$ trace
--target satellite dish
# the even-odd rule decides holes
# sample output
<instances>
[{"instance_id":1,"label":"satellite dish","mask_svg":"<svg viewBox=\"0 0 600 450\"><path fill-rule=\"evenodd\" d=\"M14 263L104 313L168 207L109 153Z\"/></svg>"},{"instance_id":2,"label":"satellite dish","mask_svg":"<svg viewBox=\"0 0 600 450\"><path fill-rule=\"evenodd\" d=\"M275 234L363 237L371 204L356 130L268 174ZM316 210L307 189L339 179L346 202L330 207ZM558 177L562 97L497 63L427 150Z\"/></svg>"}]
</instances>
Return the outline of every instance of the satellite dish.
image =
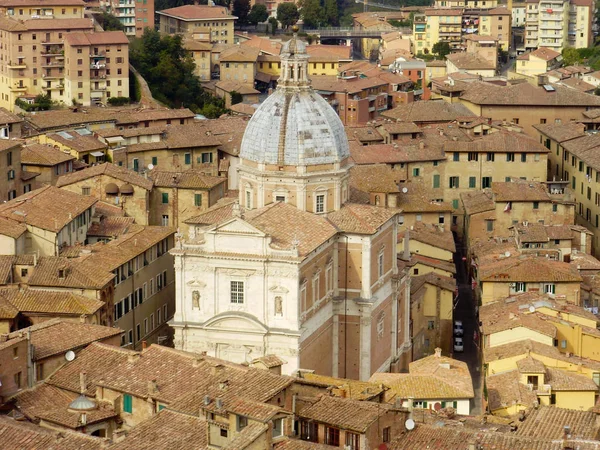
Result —
<instances>
[{"instance_id":1,"label":"satellite dish","mask_svg":"<svg viewBox=\"0 0 600 450\"><path fill-rule=\"evenodd\" d=\"M148 169L149 170L153 170L154 166L151 162L150 165L149 163L147 167Z\"/></svg>"},{"instance_id":2,"label":"satellite dish","mask_svg":"<svg viewBox=\"0 0 600 450\"><path fill-rule=\"evenodd\" d=\"M402 192L406 194L408 192L408 188L404 187L402 188Z\"/></svg>"},{"instance_id":3,"label":"satellite dish","mask_svg":"<svg viewBox=\"0 0 600 450\"><path fill-rule=\"evenodd\" d=\"M70 350L66 352L65 357L66 361L70 361L69 362L74 360L76 355L75 354L72 350Z\"/></svg>"},{"instance_id":4,"label":"satellite dish","mask_svg":"<svg viewBox=\"0 0 600 450\"><path fill-rule=\"evenodd\" d=\"M508 251L506 251L504 255L506 256L504 257L510 257L511 255L512 254Z\"/></svg>"},{"instance_id":5,"label":"satellite dish","mask_svg":"<svg viewBox=\"0 0 600 450\"><path fill-rule=\"evenodd\" d=\"M414 420L409 418L405 422L405 428L410 431L411 429L412 431L415 427L415 423Z\"/></svg>"},{"instance_id":6,"label":"satellite dish","mask_svg":"<svg viewBox=\"0 0 600 450\"><path fill-rule=\"evenodd\" d=\"M534 306L532 304L529 308L529 312L532 313L534 313L536 310Z\"/></svg>"}]
</instances>

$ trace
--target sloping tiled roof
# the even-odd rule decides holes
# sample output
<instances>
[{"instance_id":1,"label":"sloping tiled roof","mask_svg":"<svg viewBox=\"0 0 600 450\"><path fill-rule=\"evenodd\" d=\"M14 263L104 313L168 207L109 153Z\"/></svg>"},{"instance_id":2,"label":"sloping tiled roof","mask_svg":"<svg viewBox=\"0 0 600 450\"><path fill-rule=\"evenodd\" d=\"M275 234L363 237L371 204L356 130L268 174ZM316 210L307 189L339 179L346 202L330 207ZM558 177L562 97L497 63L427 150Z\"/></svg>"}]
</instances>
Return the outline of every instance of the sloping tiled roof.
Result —
<instances>
[{"instance_id":1,"label":"sloping tiled roof","mask_svg":"<svg viewBox=\"0 0 600 450\"><path fill-rule=\"evenodd\" d=\"M347 397L356 400L370 400L378 396L385 391L378 384L369 382L347 379L331 377L312 373L303 374L302 378L310 382L314 382L330 386L334 388L333 393L342 397Z\"/></svg>"},{"instance_id":2,"label":"sloping tiled roof","mask_svg":"<svg viewBox=\"0 0 600 450\"><path fill-rule=\"evenodd\" d=\"M185 20L192 20L213 19L218 20L227 18L232 19L237 17L230 15L228 9L222 6L194 5L184 5L181 6L163 10L158 12L159 14L163 14Z\"/></svg>"},{"instance_id":3,"label":"sloping tiled roof","mask_svg":"<svg viewBox=\"0 0 600 450\"><path fill-rule=\"evenodd\" d=\"M533 125L533 127L550 138L560 143L579 137L584 136L585 125L574 122L570 122L558 125L556 124L539 124Z\"/></svg>"},{"instance_id":4,"label":"sloping tiled roof","mask_svg":"<svg viewBox=\"0 0 600 450\"><path fill-rule=\"evenodd\" d=\"M111 450L148 450L152 448L168 448L180 450L188 450L208 448L208 424L204 418L196 415L187 415L165 409L150 418L143 421L128 432L125 439L111 446Z\"/></svg>"},{"instance_id":5,"label":"sloping tiled roof","mask_svg":"<svg viewBox=\"0 0 600 450\"><path fill-rule=\"evenodd\" d=\"M528 389L528 387L519 381L520 373L516 370L506 372L486 377L486 382L489 406L492 412L503 407L509 407L515 404L521 406L528 408L532 407L537 400L537 396L535 392Z\"/></svg>"},{"instance_id":6,"label":"sloping tiled roof","mask_svg":"<svg viewBox=\"0 0 600 450\"><path fill-rule=\"evenodd\" d=\"M559 57L561 54L549 48L545 47L539 47L535 50L518 56L517 60L525 60L529 61L531 56L541 59L545 61L550 61Z\"/></svg>"},{"instance_id":7,"label":"sloping tiled roof","mask_svg":"<svg viewBox=\"0 0 600 450\"><path fill-rule=\"evenodd\" d=\"M372 192L379 193L395 193L399 192L398 183L400 182L401 172L393 170L390 166L383 164L375 165L355 165L350 170L350 187L368 194Z\"/></svg>"},{"instance_id":8,"label":"sloping tiled roof","mask_svg":"<svg viewBox=\"0 0 600 450\"><path fill-rule=\"evenodd\" d=\"M15 309L24 314L46 314L79 316L84 315L92 315L105 305L102 301L64 291L46 291L31 289L19 289L12 287L10 288L0 289L0 297L4 300L8 301ZM35 274L36 268L33 269Z\"/></svg>"},{"instance_id":9,"label":"sloping tiled roof","mask_svg":"<svg viewBox=\"0 0 600 450\"><path fill-rule=\"evenodd\" d=\"M480 69L487 70L493 70L497 67L493 63L486 59L478 55L464 52L460 52L447 55L446 58L459 69L468 70L476 70Z\"/></svg>"},{"instance_id":10,"label":"sloping tiled roof","mask_svg":"<svg viewBox=\"0 0 600 450\"><path fill-rule=\"evenodd\" d=\"M21 163L26 165L53 166L65 162L75 160L76 158L70 154L56 149L49 145L37 144L30 144L23 147L21 153Z\"/></svg>"},{"instance_id":11,"label":"sloping tiled roof","mask_svg":"<svg viewBox=\"0 0 600 450\"><path fill-rule=\"evenodd\" d=\"M548 367L546 369L546 375L544 379L545 384L550 384L552 388L552 391L598 391L598 387L594 381L590 378L581 374L573 373L565 370Z\"/></svg>"},{"instance_id":12,"label":"sloping tiled roof","mask_svg":"<svg viewBox=\"0 0 600 450\"><path fill-rule=\"evenodd\" d=\"M46 230L55 232L59 231L77 217L95 204L98 199L77 194L51 186L47 186L27 193L0 206L0 216Z\"/></svg>"},{"instance_id":13,"label":"sloping tiled roof","mask_svg":"<svg viewBox=\"0 0 600 450\"><path fill-rule=\"evenodd\" d=\"M404 238L407 233L410 240L413 240L446 250L453 253L456 251L453 235L449 228L441 228L434 224L427 224L423 222L416 222L409 230L399 233L398 239Z\"/></svg>"},{"instance_id":14,"label":"sloping tiled roof","mask_svg":"<svg viewBox=\"0 0 600 450\"><path fill-rule=\"evenodd\" d=\"M300 410L298 417L310 419L347 430L364 433L372 423L385 414L390 410L390 406L385 404L326 396L323 396Z\"/></svg>"},{"instance_id":15,"label":"sloping tiled roof","mask_svg":"<svg viewBox=\"0 0 600 450\"><path fill-rule=\"evenodd\" d=\"M495 210L495 204L490 190L479 190L481 191L463 192L460 195L465 211L468 215L477 214L483 212Z\"/></svg>"},{"instance_id":16,"label":"sloping tiled roof","mask_svg":"<svg viewBox=\"0 0 600 450\"><path fill-rule=\"evenodd\" d=\"M67 430L55 431L25 422L18 422L3 415L0 419L0 447L4 450L98 450L105 448L104 442L100 439L85 434L80 432L72 432Z\"/></svg>"},{"instance_id":17,"label":"sloping tiled roof","mask_svg":"<svg viewBox=\"0 0 600 450\"><path fill-rule=\"evenodd\" d=\"M202 171L193 169L181 172L176 172L160 171L155 169L150 172L149 176L153 181L155 186L162 187L174 187L182 189L210 189L228 180L224 177L217 177L205 175Z\"/></svg>"},{"instance_id":18,"label":"sloping tiled roof","mask_svg":"<svg viewBox=\"0 0 600 450\"><path fill-rule=\"evenodd\" d=\"M545 184L537 182L522 180L517 180L510 182L492 182L492 190L496 202L529 202L538 201L547 202L551 200Z\"/></svg>"},{"instance_id":19,"label":"sloping tiled roof","mask_svg":"<svg viewBox=\"0 0 600 450\"><path fill-rule=\"evenodd\" d=\"M526 418L519 426L515 434L519 436L557 440L562 441L564 434L564 426L568 425L571 431L570 435L574 438L586 440L597 440L599 436L596 421L596 414L592 412L567 409L551 406L540 406L539 408L528 411Z\"/></svg>"},{"instance_id":20,"label":"sloping tiled roof","mask_svg":"<svg viewBox=\"0 0 600 450\"><path fill-rule=\"evenodd\" d=\"M374 234L387 222L393 217L400 212L400 210L352 203L346 203L340 210L332 212L328 215L328 219L340 232L355 234Z\"/></svg>"},{"instance_id":21,"label":"sloping tiled roof","mask_svg":"<svg viewBox=\"0 0 600 450\"><path fill-rule=\"evenodd\" d=\"M520 255L512 257L500 259L483 263L480 263L479 274L479 279L484 282L488 281L495 282L582 282L581 277L571 265L563 262L550 260L542 257Z\"/></svg>"},{"instance_id":22,"label":"sloping tiled roof","mask_svg":"<svg viewBox=\"0 0 600 450\"><path fill-rule=\"evenodd\" d=\"M35 362L53 355L62 354L69 350L74 350L96 341L100 342L104 340L121 334L123 331L117 328L103 326L85 323L81 323L58 319L54 319L8 334L8 339L13 339L17 338L28 331L31 331L31 343L34 347L34 353L33 358Z\"/></svg>"},{"instance_id":23,"label":"sloping tiled roof","mask_svg":"<svg viewBox=\"0 0 600 450\"><path fill-rule=\"evenodd\" d=\"M455 120L460 117L476 116L470 110L460 103L456 103L450 104L444 101L437 100L421 101L402 104L393 109L381 112L381 116L396 120L398 119L404 122L450 122Z\"/></svg>"},{"instance_id":24,"label":"sloping tiled roof","mask_svg":"<svg viewBox=\"0 0 600 450\"><path fill-rule=\"evenodd\" d=\"M57 187L67 186L84 180L103 175L120 180L126 183L141 187L147 190L152 189L152 180L150 180L132 170L107 162L105 163L89 167L85 169L68 174L59 177L56 184Z\"/></svg>"},{"instance_id":25,"label":"sloping tiled roof","mask_svg":"<svg viewBox=\"0 0 600 450\"><path fill-rule=\"evenodd\" d=\"M64 391L48 384L43 383L16 395L15 400L20 411L31 420L42 420L68 428L77 429L81 427L80 416L80 412L69 409L69 405L77 397L76 393ZM108 404L100 403L96 409L86 411L87 424L90 425L118 416L118 413Z\"/></svg>"},{"instance_id":26,"label":"sloping tiled roof","mask_svg":"<svg viewBox=\"0 0 600 450\"><path fill-rule=\"evenodd\" d=\"M81 268L75 261L64 257L41 257L38 262L29 278L28 283L31 286L62 287L68 287L98 289L103 287L114 278L115 274L98 271L93 271L89 273ZM62 269L62 278L58 275Z\"/></svg>"},{"instance_id":27,"label":"sloping tiled roof","mask_svg":"<svg viewBox=\"0 0 600 450\"><path fill-rule=\"evenodd\" d=\"M505 86L501 86L489 83L481 82L471 82L461 95L461 99L479 105L508 105L531 106L548 106L557 107L580 106L600 106L600 99L596 96L580 92L563 86L553 85L554 91L550 93L540 86L534 86L529 83L521 83Z\"/></svg>"},{"instance_id":28,"label":"sloping tiled roof","mask_svg":"<svg viewBox=\"0 0 600 450\"><path fill-rule=\"evenodd\" d=\"M481 137L470 142L446 142L443 146L444 151L449 152L478 152L483 153L494 152L505 153L509 152L530 153L548 153L549 150L537 140L522 133L501 130Z\"/></svg>"},{"instance_id":29,"label":"sloping tiled roof","mask_svg":"<svg viewBox=\"0 0 600 450\"><path fill-rule=\"evenodd\" d=\"M99 222L93 222L91 226L88 228L87 237L109 237L113 238L127 233L128 228L134 223L135 219L131 217L113 216L103 217Z\"/></svg>"},{"instance_id":30,"label":"sloping tiled roof","mask_svg":"<svg viewBox=\"0 0 600 450\"><path fill-rule=\"evenodd\" d=\"M294 206L284 202L278 202L260 209L246 212L245 221L267 234L271 236L271 246L280 249L291 249L297 240L298 255L304 256L329 239L336 235L337 230L328 220L321 216L299 210Z\"/></svg>"},{"instance_id":31,"label":"sloping tiled roof","mask_svg":"<svg viewBox=\"0 0 600 450\"><path fill-rule=\"evenodd\" d=\"M185 220L185 223L189 224L208 225L215 225L232 218L234 206L238 201L236 198L223 198L205 211L198 215Z\"/></svg>"}]
</instances>

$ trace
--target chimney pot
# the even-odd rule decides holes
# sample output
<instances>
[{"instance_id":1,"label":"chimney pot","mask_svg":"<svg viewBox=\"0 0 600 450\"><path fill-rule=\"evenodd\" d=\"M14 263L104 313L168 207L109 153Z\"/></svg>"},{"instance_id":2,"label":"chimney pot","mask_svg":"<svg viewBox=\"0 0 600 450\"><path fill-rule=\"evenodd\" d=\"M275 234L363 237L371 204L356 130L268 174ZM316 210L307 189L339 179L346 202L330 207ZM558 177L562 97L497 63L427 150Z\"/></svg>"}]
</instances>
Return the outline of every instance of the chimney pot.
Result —
<instances>
[{"instance_id":1,"label":"chimney pot","mask_svg":"<svg viewBox=\"0 0 600 450\"><path fill-rule=\"evenodd\" d=\"M146 350L147 348L147 342L148 341L144 340L142 342L142 350Z\"/></svg>"},{"instance_id":2,"label":"chimney pot","mask_svg":"<svg viewBox=\"0 0 600 450\"><path fill-rule=\"evenodd\" d=\"M86 390L87 390L86 381L86 373L85 371L81 371L80 374L80 386L81 394L85 394Z\"/></svg>"},{"instance_id":3,"label":"chimney pot","mask_svg":"<svg viewBox=\"0 0 600 450\"><path fill-rule=\"evenodd\" d=\"M436 347L435 350L435 357L439 358L441 357L442 349L440 347Z\"/></svg>"}]
</instances>

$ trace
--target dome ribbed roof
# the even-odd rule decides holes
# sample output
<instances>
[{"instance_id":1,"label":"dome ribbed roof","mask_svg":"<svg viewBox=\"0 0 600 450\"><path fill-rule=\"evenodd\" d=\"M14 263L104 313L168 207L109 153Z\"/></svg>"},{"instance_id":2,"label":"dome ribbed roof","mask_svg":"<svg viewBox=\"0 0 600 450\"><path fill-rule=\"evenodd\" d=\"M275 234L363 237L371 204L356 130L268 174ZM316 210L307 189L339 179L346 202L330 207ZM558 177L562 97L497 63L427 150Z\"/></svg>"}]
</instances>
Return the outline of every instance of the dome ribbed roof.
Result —
<instances>
[{"instance_id":1,"label":"dome ribbed roof","mask_svg":"<svg viewBox=\"0 0 600 450\"><path fill-rule=\"evenodd\" d=\"M325 99L310 89L292 90L278 89L263 102L253 115L247 126L240 149L241 158L261 163L287 165L310 165L340 162L349 156L349 147L343 124L336 113Z\"/></svg>"},{"instance_id":2,"label":"dome ribbed roof","mask_svg":"<svg viewBox=\"0 0 600 450\"><path fill-rule=\"evenodd\" d=\"M73 410L82 411L87 411L92 410L96 408L97 404L83 395L80 395L69 404L69 409Z\"/></svg>"}]
</instances>

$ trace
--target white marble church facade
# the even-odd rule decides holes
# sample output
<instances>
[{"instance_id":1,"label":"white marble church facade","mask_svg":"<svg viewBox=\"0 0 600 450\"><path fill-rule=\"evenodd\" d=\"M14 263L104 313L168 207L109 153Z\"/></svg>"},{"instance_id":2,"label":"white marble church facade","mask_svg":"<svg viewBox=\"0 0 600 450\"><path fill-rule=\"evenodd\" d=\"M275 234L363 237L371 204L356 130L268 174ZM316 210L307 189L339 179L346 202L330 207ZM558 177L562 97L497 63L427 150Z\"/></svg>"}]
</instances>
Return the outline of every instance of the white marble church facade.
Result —
<instances>
[{"instance_id":1,"label":"white marble church facade","mask_svg":"<svg viewBox=\"0 0 600 450\"><path fill-rule=\"evenodd\" d=\"M175 345L177 349L199 352L237 362L245 362L269 354L275 354L285 361L282 372L290 375L301 368L332 376L366 379L375 371L387 370L411 350L408 336L409 310L407 297L400 291L396 259L397 215L400 211L374 206L348 203L348 170L350 166L348 143L340 120L324 99L311 90L307 76L307 56L304 44L294 37L282 47L283 72L277 90L263 103L250 120L241 146L239 176L240 200L220 203L199 216L188 221L190 234L179 241L174 249L176 282L176 312L171 324L175 330Z\"/></svg>"}]
</instances>

